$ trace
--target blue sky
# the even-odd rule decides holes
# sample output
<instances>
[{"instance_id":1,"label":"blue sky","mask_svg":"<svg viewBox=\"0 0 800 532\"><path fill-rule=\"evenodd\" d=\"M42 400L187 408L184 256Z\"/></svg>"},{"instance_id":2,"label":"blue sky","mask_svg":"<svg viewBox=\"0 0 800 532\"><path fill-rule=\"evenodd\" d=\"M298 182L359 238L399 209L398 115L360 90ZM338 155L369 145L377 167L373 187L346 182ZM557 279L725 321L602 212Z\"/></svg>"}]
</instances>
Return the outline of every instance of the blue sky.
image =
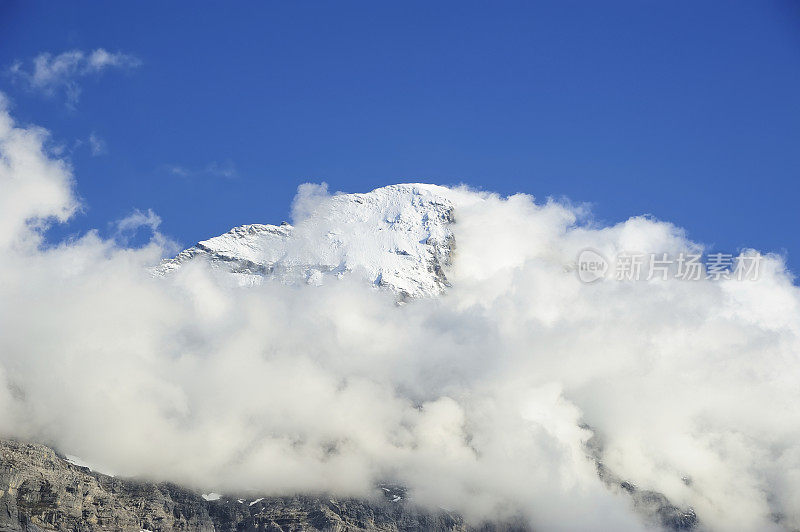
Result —
<instances>
[{"instance_id":1,"label":"blue sky","mask_svg":"<svg viewBox=\"0 0 800 532\"><path fill-rule=\"evenodd\" d=\"M163 218L162 231L187 245L245 223L277 223L288 218L291 200L299 183L326 181L332 190L362 191L397 182L463 183L505 194L520 192L593 203L597 219L610 224L645 212L687 228L691 238L728 252L744 246L786 253L795 272L800 265L797 197L800 172L800 4L791 1L476 2L273 2L213 3L181 2L0 2L0 90L9 97L17 121L45 126L74 167L86 211L53 234L54 238L96 227L109 232L109 224L136 209L153 209ZM73 51L86 54L68 82L37 86L30 77L35 56ZM118 64L90 69L88 55L99 48L118 55Z\"/></svg>"}]
</instances>

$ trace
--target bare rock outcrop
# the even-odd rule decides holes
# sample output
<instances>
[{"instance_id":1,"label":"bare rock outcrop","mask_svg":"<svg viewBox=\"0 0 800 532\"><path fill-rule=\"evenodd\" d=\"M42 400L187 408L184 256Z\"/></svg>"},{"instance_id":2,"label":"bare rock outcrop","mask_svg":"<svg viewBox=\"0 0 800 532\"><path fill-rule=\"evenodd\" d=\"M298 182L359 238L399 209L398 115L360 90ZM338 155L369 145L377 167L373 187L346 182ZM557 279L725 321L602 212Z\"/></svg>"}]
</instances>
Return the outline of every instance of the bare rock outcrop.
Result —
<instances>
[{"instance_id":1,"label":"bare rock outcrop","mask_svg":"<svg viewBox=\"0 0 800 532\"><path fill-rule=\"evenodd\" d=\"M314 530L339 531L377 530L382 531L474 531L457 515L443 511L430 513L403 499L401 488L378 489L374 500L340 499L322 496L265 497L251 501L226 497L215 500L205 500L200 494L169 483L151 483L120 479L95 472L67 461L47 446L0 439L0 532L53 530L74 531L116 530L125 531L287 531ZM514 526L484 525L482 531L522 529Z\"/></svg>"}]
</instances>

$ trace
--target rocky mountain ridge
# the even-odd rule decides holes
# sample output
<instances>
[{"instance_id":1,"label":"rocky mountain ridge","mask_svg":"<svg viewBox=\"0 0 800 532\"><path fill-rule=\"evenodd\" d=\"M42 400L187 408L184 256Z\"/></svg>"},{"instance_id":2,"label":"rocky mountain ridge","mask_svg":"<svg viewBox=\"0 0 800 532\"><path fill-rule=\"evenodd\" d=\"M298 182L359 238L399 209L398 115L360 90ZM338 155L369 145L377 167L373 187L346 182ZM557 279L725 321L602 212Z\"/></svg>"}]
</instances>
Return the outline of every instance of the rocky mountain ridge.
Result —
<instances>
[{"instance_id":1,"label":"rocky mountain ridge","mask_svg":"<svg viewBox=\"0 0 800 532\"><path fill-rule=\"evenodd\" d=\"M170 530L213 531L265 531L284 532L306 530L347 531L375 530L380 531L420 531L425 530L456 531L483 530L487 532L523 530L515 525L487 525L477 528L467 526L459 516L446 511L430 512L416 506L404 498L402 489L396 487L376 488L375 496L367 500L334 498L324 495L302 495L248 499L232 497L208 497L170 483L153 483L110 477L72 463L47 446L0 439L0 532L53 530L62 531L86 531L105 530L162 532Z\"/></svg>"},{"instance_id":2,"label":"rocky mountain ridge","mask_svg":"<svg viewBox=\"0 0 800 532\"><path fill-rule=\"evenodd\" d=\"M249 497L206 495L167 482L157 483L108 476L77 465L47 446L0 439L0 532L57 530L62 531L86 531L109 530L151 532L179 530L204 531L258 531L285 532L306 530L343 531L443 531L519 532L531 530L520 520L469 525L457 514L441 509L434 511L426 510L407 498L404 488L393 485L376 486L374 497L368 499L336 498L324 494L308 495ZM610 489L627 494L643 519L655 529L674 530L693 530L699 521L693 510L677 508L662 494L641 489L616 477L598 461L598 474Z\"/></svg>"}]
</instances>

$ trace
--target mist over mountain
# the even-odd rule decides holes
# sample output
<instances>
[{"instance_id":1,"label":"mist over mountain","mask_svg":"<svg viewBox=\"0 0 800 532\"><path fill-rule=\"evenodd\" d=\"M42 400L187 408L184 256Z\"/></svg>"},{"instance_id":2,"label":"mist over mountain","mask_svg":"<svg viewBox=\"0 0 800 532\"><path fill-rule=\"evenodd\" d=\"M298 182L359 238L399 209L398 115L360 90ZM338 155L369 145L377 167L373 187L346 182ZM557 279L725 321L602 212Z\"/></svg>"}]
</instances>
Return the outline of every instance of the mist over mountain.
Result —
<instances>
[{"instance_id":1,"label":"mist over mountain","mask_svg":"<svg viewBox=\"0 0 800 532\"><path fill-rule=\"evenodd\" d=\"M0 120L0 435L47 444L116 475L177 483L206 492L278 495L325 492L344 497L369 497L380 482L402 485L419 505L457 512L473 524L489 519L519 519L541 530L640 530L660 527L637 507L635 493L658 493L679 508L690 508L708 530L788 530L800 528L800 418L795 414L800 400L800 294L780 256L764 256L757 279L604 281L582 284L574 269L580 252L588 247L607 258L624 251L677 255L704 251L674 224L640 216L612 226L598 225L584 209L565 202L422 184L395 185L360 194L330 193L323 185L302 185L295 200L291 224L258 219L180 252L151 215L120 220L119 230L152 230L150 242L135 248L92 231L58 243L44 241L44 228L74 216L81 208L69 164L45 148L46 131L17 125L4 107Z\"/></svg>"}]
</instances>

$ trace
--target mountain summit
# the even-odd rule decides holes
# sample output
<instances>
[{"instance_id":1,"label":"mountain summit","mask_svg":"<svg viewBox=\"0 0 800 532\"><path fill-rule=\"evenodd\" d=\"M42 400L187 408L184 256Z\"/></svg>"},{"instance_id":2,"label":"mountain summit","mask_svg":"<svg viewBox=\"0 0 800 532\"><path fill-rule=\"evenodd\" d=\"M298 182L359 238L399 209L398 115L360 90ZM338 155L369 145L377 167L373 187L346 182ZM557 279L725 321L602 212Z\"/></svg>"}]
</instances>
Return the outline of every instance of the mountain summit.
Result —
<instances>
[{"instance_id":1,"label":"mountain summit","mask_svg":"<svg viewBox=\"0 0 800 532\"><path fill-rule=\"evenodd\" d=\"M355 274L375 285L396 291L402 297L425 297L439 295L448 285L446 270L452 258L455 241L450 227L454 220L454 204L448 197L450 190L439 186L423 184L399 184L379 188L368 193L298 196L295 208L296 225L285 223L278 225L251 224L237 227L222 235L202 241L161 264L156 271L162 275L178 269L192 261L205 260L215 269L230 273L240 285L259 284L270 278L288 284L304 283L321 284L329 278Z\"/></svg>"}]
</instances>

